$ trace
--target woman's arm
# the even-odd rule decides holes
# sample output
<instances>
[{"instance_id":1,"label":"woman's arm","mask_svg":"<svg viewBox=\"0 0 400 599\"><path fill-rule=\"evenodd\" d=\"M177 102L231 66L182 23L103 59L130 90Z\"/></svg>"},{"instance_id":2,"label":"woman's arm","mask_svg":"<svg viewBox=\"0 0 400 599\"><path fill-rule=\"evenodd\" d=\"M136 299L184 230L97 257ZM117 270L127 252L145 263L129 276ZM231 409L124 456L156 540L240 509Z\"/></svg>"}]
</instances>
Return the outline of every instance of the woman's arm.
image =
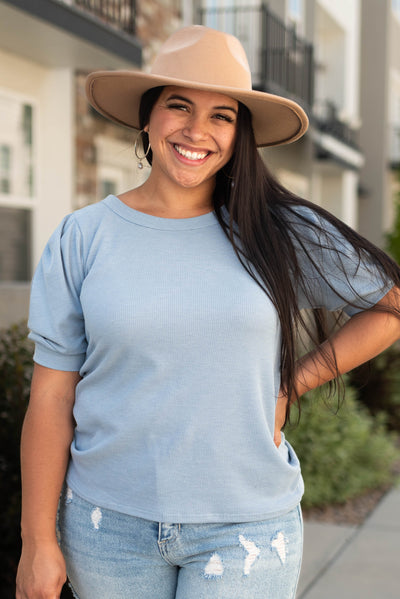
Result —
<instances>
[{"instance_id":1,"label":"woman's arm","mask_svg":"<svg viewBox=\"0 0 400 599\"><path fill-rule=\"evenodd\" d=\"M337 369L339 374L344 374L381 353L400 338L400 288L394 287L377 305L394 308L398 311L397 315L387 312L364 311L357 314L349 320L323 344L308 354L299 359L297 363L295 387L299 397L306 392L316 388L335 378L337 373L334 367L336 358ZM280 432L285 420L287 398L282 390L277 403L276 410L274 440L278 446L280 442Z\"/></svg>"},{"instance_id":2,"label":"woman's arm","mask_svg":"<svg viewBox=\"0 0 400 599\"><path fill-rule=\"evenodd\" d=\"M22 431L21 447L22 497L22 512L21 527L23 547L17 578L17 599L54 599L59 596L66 577L65 564L56 539L56 517L59 498L69 459L70 445L73 437L74 423L72 411L75 399L75 388L80 379L79 373L54 370L39 365L35 365L32 381L31 396Z\"/></svg>"},{"instance_id":3,"label":"woman's arm","mask_svg":"<svg viewBox=\"0 0 400 599\"><path fill-rule=\"evenodd\" d=\"M333 349L335 353L338 372L344 374L363 363L375 357L400 338L400 289L394 288L376 305L384 307L391 306L399 311L397 316L388 312L381 312L367 311L356 314L327 341L323 343L320 347L301 358L297 363L296 390L299 396L335 378L336 372L332 369Z\"/></svg>"}]
</instances>

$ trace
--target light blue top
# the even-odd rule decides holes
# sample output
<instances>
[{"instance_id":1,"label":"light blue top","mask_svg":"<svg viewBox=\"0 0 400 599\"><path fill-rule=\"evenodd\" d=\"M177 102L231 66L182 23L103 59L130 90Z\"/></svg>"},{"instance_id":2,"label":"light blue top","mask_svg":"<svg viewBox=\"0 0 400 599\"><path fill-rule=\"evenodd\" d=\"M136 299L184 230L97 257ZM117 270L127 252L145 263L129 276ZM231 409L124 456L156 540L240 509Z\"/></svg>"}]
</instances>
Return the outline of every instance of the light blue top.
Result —
<instances>
[{"instance_id":1,"label":"light blue top","mask_svg":"<svg viewBox=\"0 0 400 599\"><path fill-rule=\"evenodd\" d=\"M33 280L29 326L36 345L34 361L49 368L80 372L83 378L78 384L74 414L77 423L67 478L69 486L82 497L102 507L153 520L172 522L237 522L263 519L284 513L298 504L304 489L298 459L287 441L277 449L273 441L275 401L280 387L279 360L280 328L275 309L266 295L242 267L213 212L189 219L164 219L132 210L113 195L105 200L67 216L49 240ZM356 291L375 304L389 288L364 265L358 268L347 245L344 256L354 289L345 284L343 274L329 249L315 252L332 284L352 302ZM334 309L343 307L351 314L357 310L347 308L334 292L315 278L315 305ZM313 220L314 212L304 209Z\"/></svg>"}]
</instances>

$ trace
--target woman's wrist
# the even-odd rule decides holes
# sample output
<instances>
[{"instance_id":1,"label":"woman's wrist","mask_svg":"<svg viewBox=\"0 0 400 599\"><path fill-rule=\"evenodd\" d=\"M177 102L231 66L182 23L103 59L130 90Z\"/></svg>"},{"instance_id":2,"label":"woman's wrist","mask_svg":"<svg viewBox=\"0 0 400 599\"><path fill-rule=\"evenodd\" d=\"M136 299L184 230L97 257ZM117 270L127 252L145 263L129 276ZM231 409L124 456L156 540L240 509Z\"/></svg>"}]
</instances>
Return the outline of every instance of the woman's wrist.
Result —
<instances>
[{"instance_id":1,"label":"woman's wrist","mask_svg":"<svg viewBox=\"0 0 400 599\"><path fill-rule=\"evenodd\" d=\"M34 524L21 522L21 537L23 544L32 546L57 543L56 528L56 516L53 518L38 519Z\"/></svg>"},{"instance_id":2,"label":"woman's wrist","mask_svg":"<svg viewBox=\"0 0 400 599\"><path fill-rule=\"evenodd\" d=\"M296 364L295 377L295 381L294 385L296 394L296 398L300 398L301 396L324 383L332 377L327 377L326 366L322 367L321 355L318 355L316 351L312 351L299 359ZM323 374L326 376L323 377L319 369L323 369Z\"/></svg>"},{"instance_id":3,"label":"woman's wrist","mask_svg":"<svg viewBox=\"0 0 400 599\"><path fill-rule=\"evenodd\" d=\"M41 532L36 534L31 532L27 533L22 532L21 535L22 543L25 545L35 546L36 545L50 545L57 542L56 528L54 525L54 531L50 531L46 533Z\"/></svg>"}]
</instances>

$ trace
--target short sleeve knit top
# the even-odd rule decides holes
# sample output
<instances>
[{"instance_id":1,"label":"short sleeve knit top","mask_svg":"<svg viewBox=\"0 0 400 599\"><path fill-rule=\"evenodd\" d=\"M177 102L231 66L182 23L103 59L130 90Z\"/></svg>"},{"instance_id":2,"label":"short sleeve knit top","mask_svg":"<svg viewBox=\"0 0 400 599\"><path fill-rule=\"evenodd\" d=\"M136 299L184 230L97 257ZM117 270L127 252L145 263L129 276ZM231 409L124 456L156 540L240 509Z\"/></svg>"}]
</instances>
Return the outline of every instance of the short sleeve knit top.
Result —
<instances>
[{"instance_id":1,"label":"short sleeve knit top","mask_svg":"<svg viewBox=\"0 0 400 599\"><path fill-rule=\"evenodd\" d=\"M284 440L278 449L273 442L275 404L280 385L280 325L272 303L239 262L214 213L186 219L165 219L134 211L114 196L67 216L50 239L33 279L29 325L36 345L34 361L49 368L80 372L82 378L77 387L74 411L76 426L67 478L69 486L82 497L102 507L156 521L181 522L238 522L264 519L285 513L298 504L304 491L299 462L292 447ZM341 294L351 304L358 293L375 304L389 289L378 275L373 276L347 252L347 269L352 272L349 286L328 248L318 255L333 283L331 287L315 282L315 306L346 309Z\"/></svg>"}]
</instances>

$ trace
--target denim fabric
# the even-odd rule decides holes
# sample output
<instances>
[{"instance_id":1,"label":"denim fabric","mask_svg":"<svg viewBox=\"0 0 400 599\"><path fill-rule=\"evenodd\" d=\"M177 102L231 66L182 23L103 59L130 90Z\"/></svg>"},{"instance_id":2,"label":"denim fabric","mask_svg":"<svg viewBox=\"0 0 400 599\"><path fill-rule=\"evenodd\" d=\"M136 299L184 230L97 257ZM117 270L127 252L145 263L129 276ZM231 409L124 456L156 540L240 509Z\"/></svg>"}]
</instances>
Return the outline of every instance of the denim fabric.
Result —
<instances>
[{"instance_id":1,"label":"denim fabric","mask_svg":"<svg viewBox=\"0 0 400 599\"><path fill-rule=\"evenodd\" d=\"M58 523L60 543L66 560L70 583L76 599L290 599L294 599L301 565L303 530L301 512L299 507L280 517L247 523L226 523L188 524L155 522L101 508L86 501L67 488L61 497Z\"/></svg>"}]
</instances>

